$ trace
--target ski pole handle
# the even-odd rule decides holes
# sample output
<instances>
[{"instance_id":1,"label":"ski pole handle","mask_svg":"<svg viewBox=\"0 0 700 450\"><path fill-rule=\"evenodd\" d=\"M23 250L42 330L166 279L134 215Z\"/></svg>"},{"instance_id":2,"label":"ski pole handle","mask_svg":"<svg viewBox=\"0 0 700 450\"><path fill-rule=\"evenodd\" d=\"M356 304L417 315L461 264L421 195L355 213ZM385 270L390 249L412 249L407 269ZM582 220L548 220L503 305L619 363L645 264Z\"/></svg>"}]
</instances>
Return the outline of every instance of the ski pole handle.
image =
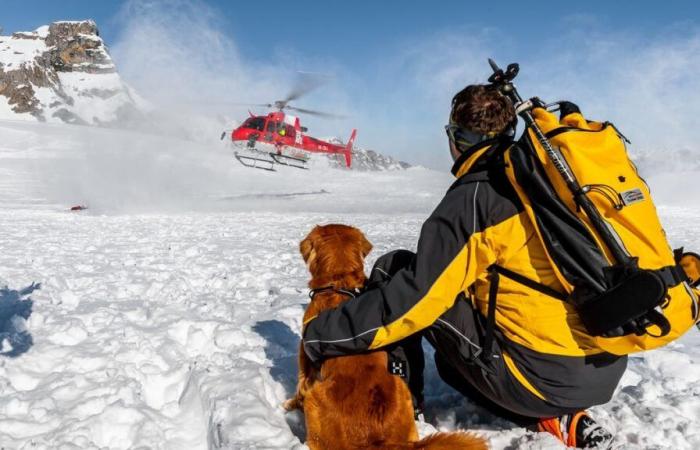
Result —
<instances>
[{"instance_id":1,"label":"ski pole handle","mask_svg":"<svg viewBox=\"0 0 700 450\"><path fill-rule=\"evenodd\" d=\"M494 73L489 77L489 82L499 87L500 91L511 100L517 115L522 117L527 127L533 130L537 139L545 150L557 170L562 176L567 185L574 194L581 191L581 187L563 156L558 150L554 148L539 127L533 117L531 111L534 106L532 100L523 101L512 82L519 72L519 65L515 63L509 64L505 72L499 67L493 59L489 58L488 61Z\"/></svg>"}]
</instances>

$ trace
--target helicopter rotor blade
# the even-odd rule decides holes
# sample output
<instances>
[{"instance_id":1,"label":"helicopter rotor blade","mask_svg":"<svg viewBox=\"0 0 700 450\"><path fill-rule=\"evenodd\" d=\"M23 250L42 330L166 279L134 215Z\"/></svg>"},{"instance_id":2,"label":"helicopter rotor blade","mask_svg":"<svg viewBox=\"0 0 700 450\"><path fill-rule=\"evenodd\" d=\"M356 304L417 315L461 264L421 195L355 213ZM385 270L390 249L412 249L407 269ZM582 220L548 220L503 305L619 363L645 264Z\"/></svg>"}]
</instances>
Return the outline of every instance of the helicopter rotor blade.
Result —
<instances>
[{"instance_id":1,"label":"helicopter rotor blade","mask_svg":"<svg viewBox=\"0 0 700 450\"><path fill-rule=\"evenodd\" d=\"M295 85L284 100L279 101L285 105L289 102L297 99L316 89L326 83L327 83L330 77L322 74L310 72L298 72L299 76Z\"/></svg>"},{"instance_id":2,"label":"helicopter rotor blade","mask_svg":"<svg viewBox=\"0 0 700 450\"><path fill-rule=\"evenodd\" d=\"M207 100L206 103L208 105L219 105L234 106L257 107L262 107L271 108L275 105L268 103L258 103L236 102L215 100L211 101ZM202 102L196 102L199 103L204 103Z\"/></svg>"},{"instance_id":3,"label":"helicopter rotor blade","mask_svg":"<svg viewBox=\"0 0 700 450\"><path fill-rule=\"evenodd\" d=\"M286 106L286 109L291 110L310 115L327 118L334 118L339 119L346 118L347 116L319 111L312 110L301 108L290 106Z\"/></svg>"},{"instance_id":4,"label":"helicopter rotor blade","mask_svg":"<svg viewBox=\"0 0 700 450\"><path fill-rule=\"evenodd\" d=\"M243 106L249 106L266 107L270 108L274 106L273 105L269 103L253 103L233 102L225 102L232 105Z\"/></svg>"}]
</instances>

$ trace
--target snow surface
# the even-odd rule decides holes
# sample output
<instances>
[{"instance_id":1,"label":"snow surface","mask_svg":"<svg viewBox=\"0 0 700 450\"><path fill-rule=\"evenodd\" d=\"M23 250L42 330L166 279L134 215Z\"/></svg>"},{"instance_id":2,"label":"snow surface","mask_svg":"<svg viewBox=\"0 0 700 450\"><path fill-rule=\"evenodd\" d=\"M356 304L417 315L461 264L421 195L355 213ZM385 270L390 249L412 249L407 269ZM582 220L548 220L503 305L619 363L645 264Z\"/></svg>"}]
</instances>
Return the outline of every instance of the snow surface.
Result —
<instances>
[{"instance_id":1,"label":"snow surface","mask_svg":"<svg viewBox=\"0 0 700 450\"><path fill-rule=\"evenodd\" d=\"M34 344L17 357L0 356L0 447L7 449L303 449L304 423L301 414L285 414L279 404L292 394L296 376L296 358L302 313L307 301L307 272L298 253L298 243L316 223L342 222L359 226L375 245L367 265L382 253L400 247L413 249L423 221L452 181L451 175L419 168L396 172L362 173L324 168L319 161L313 171L289 169L274 174L239 167L228 146L215 142L210 145L146 134L76 126L0 121L0 279L9 289L0 292L0 303L11 294L16 301L33 301L32 312L25 324ZM624 449L700 449L700 337L694 329L680 341L660 350L634 356L612 402L592 411L617 434ZM422 434L438 429L473 429L488 437L494 449L563 449L550 435L522 430L476 407L443 384L429 360L427 372L427 423L419 425ZM677 205L660 208L672 244L700 250L697 232L698 209ZM90 209L74 214L66 210L79 203ZM24 289L40 282L40 289Z\"/></svg>"},{"instance_id":2,"label":"snow surface","mask_svg":"<svg viewBox=\"0 0 700 450\"><path fill-rule=\"evenodd\" d=\"M41 56L47 49L45 41L39 37L43 36L40 32L45 30L38 30L34 32L26 32L19 35L24 37L0 36L0 63L3 64L6 71L17 69L24 63L32 63L37 56Z\"/></svg>"}]
</instances>

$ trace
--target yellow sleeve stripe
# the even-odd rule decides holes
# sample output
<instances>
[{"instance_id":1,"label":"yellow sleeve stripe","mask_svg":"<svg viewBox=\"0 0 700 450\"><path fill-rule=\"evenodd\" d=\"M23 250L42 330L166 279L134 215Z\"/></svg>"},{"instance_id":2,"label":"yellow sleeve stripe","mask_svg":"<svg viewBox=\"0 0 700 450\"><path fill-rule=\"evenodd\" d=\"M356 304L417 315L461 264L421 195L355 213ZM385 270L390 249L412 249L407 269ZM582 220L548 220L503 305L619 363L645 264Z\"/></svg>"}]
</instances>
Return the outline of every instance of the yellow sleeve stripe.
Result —
<instances>
[{"instance_id":1,"label":"yellow sleeve stripe","mask_svg":"<svg viewBox=\"0 0 700 450\"><path fill-rule=\"evenodd\" d=\"M505 364L508 369L511 373L518 381L522 385L529 391L536 396L542 400L547 401L543 394L538 391L524 376L517 367L511 357L504 351L502 351L502 356Z\"/></svg>"},{"instance_id":2,"label":"yellow sleeve stripe","mask_svg":"<svg viewBox=\"0 0 700 450\"><path fill-rule=\"evenodd\" d=\"M316 314L303 321L303 327L304 327L313 320L318 317L318 314Z\"/></svg>"},{"instance_id":3,"label":"yellow sleeve stripe","mask_svg":"<svg viewBox=\"0 0 700 450\"><path fill-rule=\"evenodd\" d=\"M477 272L483 265L476 262L477 254L482 253L477 250L478 242L482 238L481 233L475 233L433 284L426 295L402 316L393 322L381 328L377 332L369 349L376 349L394 343L431 325L446 311L453 305L458 294L463 291L475 281Z\"/></svg>"}]
</instances>

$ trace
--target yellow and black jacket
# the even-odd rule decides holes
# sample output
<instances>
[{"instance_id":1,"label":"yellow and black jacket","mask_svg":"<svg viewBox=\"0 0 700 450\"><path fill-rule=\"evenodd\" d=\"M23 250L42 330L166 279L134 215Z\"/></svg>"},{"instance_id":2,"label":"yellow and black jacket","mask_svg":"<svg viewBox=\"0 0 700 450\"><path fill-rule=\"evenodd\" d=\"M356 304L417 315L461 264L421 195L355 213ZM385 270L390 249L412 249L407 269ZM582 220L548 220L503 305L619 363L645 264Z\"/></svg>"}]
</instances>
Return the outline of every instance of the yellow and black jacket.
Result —
<instances>
[{"instance_id":1,"label":"yellow and black jacket","mask_svg":"<svg viewBox=\"0 0 700 450\"><path fill-rule=\"evenodd\" d=\"M369 290L336 309L326 311L305 325L304 346L307 355L313 360L382 348L430 327L440 327L466 340L465 349L479 345L468 340L473 331L460 329L464 322L444 314L459 302L467 302L483 320L487 315L490 280L488 268L496 264L560 292L564 291L523 207L507 178L498 154L510 146L513 142L493 140L482 143L482 148L469 153L455 163L453 173L458 179L422 227L416 255L410 266L400 271L385 286ZM548 404L570 409L608 402L625 369L627 357L605 353L587 333L573 307L567 303L503 277L498 286L495 322L497 347L508 374L525 391Z\"/></svg>"}]
</instances>

